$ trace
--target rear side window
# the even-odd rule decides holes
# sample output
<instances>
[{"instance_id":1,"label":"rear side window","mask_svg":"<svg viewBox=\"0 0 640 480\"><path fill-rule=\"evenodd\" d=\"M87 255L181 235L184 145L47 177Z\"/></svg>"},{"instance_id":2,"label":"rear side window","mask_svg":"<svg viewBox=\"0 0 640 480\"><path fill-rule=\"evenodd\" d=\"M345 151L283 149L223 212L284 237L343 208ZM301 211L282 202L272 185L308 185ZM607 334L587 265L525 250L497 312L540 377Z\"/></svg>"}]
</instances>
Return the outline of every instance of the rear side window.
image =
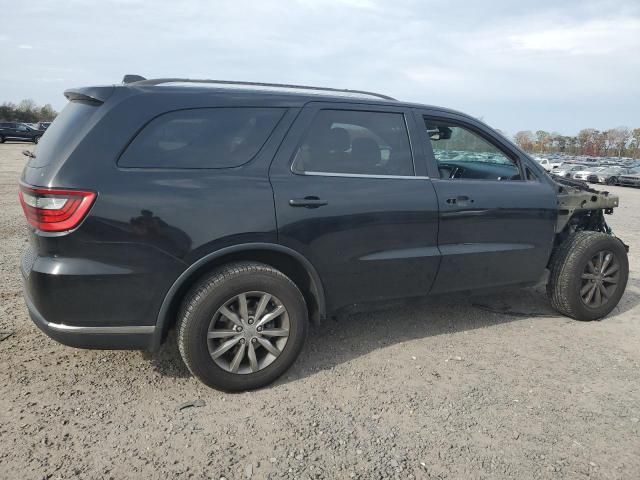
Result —
<instances>
[{"instance_id":1,"label":"rear side window","mask_svg":"<svg viewBox=\"0 0 640 480\"><path fill-rule=\"evenodd\" d=\"M400 113L333 110L322 110L315 117L310 128L296 154L293 165L293 171L297 173L325 173L363 175L385 175L414 176L413 160L404 115Z\"/></svg>"},{"instance_id":2,"label":"rear side window","mask_svg":"<svg viewBox=\"0 0 640 480\"><path fill-rule=\"evenodd\" d=\"M122 167L147 168L173 168L194 169L235 167L248 162L256 155L268 138L283 115L285 109L273 108L204 108L175 111L158 116L146 125L134 139L119 159L118 165Z\"/></svg>"}]
</instances>

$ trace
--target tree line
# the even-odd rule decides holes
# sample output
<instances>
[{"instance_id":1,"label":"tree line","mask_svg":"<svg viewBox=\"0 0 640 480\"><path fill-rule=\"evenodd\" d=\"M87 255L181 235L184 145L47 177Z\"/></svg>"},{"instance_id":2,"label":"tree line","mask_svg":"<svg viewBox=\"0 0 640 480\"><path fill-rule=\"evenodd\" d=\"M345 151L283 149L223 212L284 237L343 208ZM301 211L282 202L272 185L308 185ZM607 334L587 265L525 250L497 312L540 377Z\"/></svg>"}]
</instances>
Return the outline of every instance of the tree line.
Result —
<instances>
[{"instance_id":1,"label":"tree line","mask_svg":"<svg viewBox=\"0 0 640 480\"><path fill-rule=\"evenodd\" d=\"M640 158L640 128L619 127L603 131L591 128L581 129L576 136L567 136L538 129L535 133L529 130L517 132L514 136L515 143L527 152L539 154L562 153L573 155L629 157ZM52 121L58 114L49 103L39 107L32 99L25 99L17 104L10 102L4 102L0 107L0 121L9 121L29 123Z\"/></svg>"},{"instance_id":2,"label":"tree line","mask_svg":"<svg viewBox=\"0 0 640 480\"><path fill-rule=\"evenodd\" d=\"M619 127L603 131L591 128L580 130L576 136L567 136L554 132L539 130L534 133L530 131L520 131L515 134L514 139L515 143L527 152L540 154L557 153L564 153L572 155L599 156L624 157L640 158L640 128L631 129L627 127Z\"/></svg>"},{"instance_id":3,"label":"tree line","mask_svg":"<svg viewBox=\"0 0 640 480\"><path fill-rule=\"evenodd\" d=\"M38 122L51 122L58 114L49 103L39 107L32 99L26 99L16 104L9 102L4 102L0 107L0 121L11 122L37 123Z\"/></svg>"}]
</instances>

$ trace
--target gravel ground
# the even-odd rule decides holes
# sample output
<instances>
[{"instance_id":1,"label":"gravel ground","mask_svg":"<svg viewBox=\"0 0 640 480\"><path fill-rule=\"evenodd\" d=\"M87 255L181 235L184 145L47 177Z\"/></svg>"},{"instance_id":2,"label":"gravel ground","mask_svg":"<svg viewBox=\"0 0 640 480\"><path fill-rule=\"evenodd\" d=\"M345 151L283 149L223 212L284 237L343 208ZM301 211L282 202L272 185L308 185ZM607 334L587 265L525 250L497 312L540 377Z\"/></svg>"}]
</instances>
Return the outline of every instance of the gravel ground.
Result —
<instances>
[{"instance_id":1,"label":"gravel ground","mask_svg":"<svg viewBox=\"0 0 640 480\"><path fill-rule=\"evenodd\" d=\"M609 220L615 231L631 246L631 278L619 307L603 322L582 323L555 315L541 288L471 298L459 296L368 313L355 314L312 328L308 343L296 364L277 384L253 393L225 394L206 388L189 375L172 341L153 357L140 352L86 351L64 347L45 337L29 320L21 295L19 257L25 241L24 222L17 200L17 180L25 159L19 153L29 144L0 144L0 178L1 284L0 329L14 332L0 343L0 478L222 478L518 478L640 478L640 255L640 190L613 187L623 204ZM177 410L182 403L196 400L198 406Z\"/></svg>"}]
</instances>

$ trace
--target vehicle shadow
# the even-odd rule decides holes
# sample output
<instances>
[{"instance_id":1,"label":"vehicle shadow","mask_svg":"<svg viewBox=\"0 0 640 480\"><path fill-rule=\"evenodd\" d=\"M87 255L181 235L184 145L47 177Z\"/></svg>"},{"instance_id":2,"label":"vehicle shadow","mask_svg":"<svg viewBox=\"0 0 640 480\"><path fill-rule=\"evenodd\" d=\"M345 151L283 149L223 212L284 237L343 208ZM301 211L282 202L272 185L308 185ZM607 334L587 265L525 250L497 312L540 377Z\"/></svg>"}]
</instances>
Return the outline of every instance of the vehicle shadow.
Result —
<instances>
[{"instance_id":1,"label":"vehicle shadow","mask_svg":"<svg viewBox=\"0 0 640 480\"><path fill-rule=\"evenodd\" d=\"M193 376L182 359L179 352L176 337L176 329L171 329L168 333L167 338L157 353L142 352L143 357L150 361L153 369L161 375L174 378L187 378Z\"/></svg>"},{"instance_id":2,"label":"vehicle shadow","mask_svg":"<svg viewBox=\"0 0 640 480\"><path fill-rule=\"evenodd\" d=\"M552 317L563 322L575 322L554 311L549 303L543 285L531 288L481 295L457 294L425 299L415 299L392 303L384 308L354 313L344 312L333 318L327 319L319 326L312 325L303 351L292 368L273 385L284 384L304 378L322 370L327 370L378 349L403 342L446 334L452 334L482 328L489 328L507 323L538 317ZM169 337L159 352L149 357L154 369L163 376L183 378L192 376L180 358L175 339L175 332L170 332ZM635 288L626 291L620 303L609 317L614 317L640 305L640 295Z\"/></svg>"}]
</instances>

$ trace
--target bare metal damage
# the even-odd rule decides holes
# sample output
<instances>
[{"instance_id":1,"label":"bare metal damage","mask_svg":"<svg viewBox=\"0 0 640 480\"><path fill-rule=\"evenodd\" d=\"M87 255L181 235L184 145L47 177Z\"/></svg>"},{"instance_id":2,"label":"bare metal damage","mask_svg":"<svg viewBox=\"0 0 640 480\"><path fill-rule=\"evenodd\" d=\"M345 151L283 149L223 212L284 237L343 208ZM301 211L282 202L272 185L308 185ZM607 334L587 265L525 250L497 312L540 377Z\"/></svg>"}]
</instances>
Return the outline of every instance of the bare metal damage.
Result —
<instances>
[{"instance_id":1,"label":"bare metal damage","mask_svg":"<svg viewBox=\"0 0 640 480\"><path fill-rule=\"evenodd\" d=\"M600 191L591 188L584 182L570 180L555 176L551 176L557 185L558 215L556 227L556 233L570 233L580 230L590 230L601 231L605 233L611 233L611 229L607 225L604 219L604 214L611 214L619 204L619 197L608 192Z\"/></svg>"}]
</instances>

